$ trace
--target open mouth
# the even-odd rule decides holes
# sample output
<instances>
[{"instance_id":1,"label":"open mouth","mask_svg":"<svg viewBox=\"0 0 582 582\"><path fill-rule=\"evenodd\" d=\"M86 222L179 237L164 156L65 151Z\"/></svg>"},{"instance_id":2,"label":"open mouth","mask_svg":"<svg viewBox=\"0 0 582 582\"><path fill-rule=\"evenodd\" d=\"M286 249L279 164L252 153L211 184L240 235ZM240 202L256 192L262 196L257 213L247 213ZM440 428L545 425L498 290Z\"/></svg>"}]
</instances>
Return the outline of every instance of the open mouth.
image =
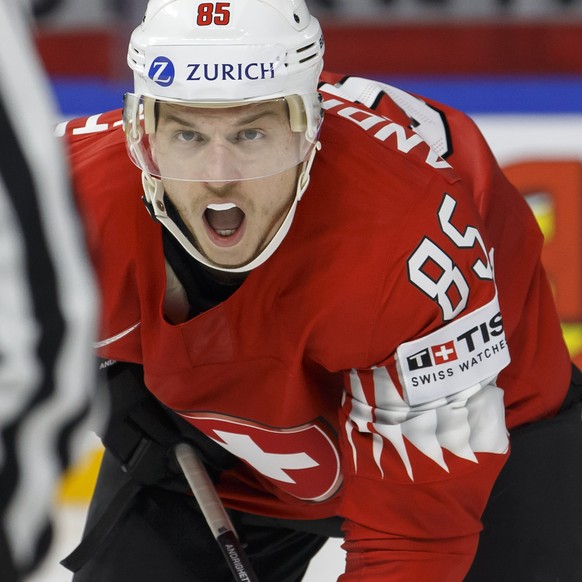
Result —
<instances>
[{"instance_id":1,"label":"open mouth","mask_svg":"<svg viewBox=\"0 0 582 582\"><path fill-rule=\"evenodd\" d=\"M238 207L234 203L230 203L213 204L209 204L204 213L205 222L209 228L210 233L213 240L235 244L240 237L243 223L245 218L245 213Z\"/></svg>"}]
</instances>

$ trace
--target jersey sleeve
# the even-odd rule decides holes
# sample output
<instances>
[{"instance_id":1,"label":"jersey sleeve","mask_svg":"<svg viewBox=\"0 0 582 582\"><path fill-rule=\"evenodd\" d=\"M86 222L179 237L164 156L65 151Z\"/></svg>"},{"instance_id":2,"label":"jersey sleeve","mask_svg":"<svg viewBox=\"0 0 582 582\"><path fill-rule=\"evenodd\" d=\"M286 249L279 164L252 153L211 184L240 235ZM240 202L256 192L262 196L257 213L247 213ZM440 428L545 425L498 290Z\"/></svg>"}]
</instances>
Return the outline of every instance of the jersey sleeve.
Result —
<instances>
[{"instance_id":1,"label":"jersey sleeve","mask_svg":"<svg viewBox=\"0 0 582 582\"><path fill-rule=\"evenodd\" d=\"M480 218L471 198L461 185L434 179L402 219L407 226L390 253L391 259L370 347L371 366L347 372L341 419L345 478L342 514L347 518L346 529L347 570L340 582L365 581L462 580L472 561L481 527L480 518L495 479L506 459L509 450L502 390L496 386L497 374L511 362L494 279L493 251L484 237Z\"/></svg>"},{"instance_id":2,"label":"jersey sleeve","mask_svg":"<svg viewBox=\"0 0 582 582\"><path fill-rule=\"evenodd\" d=\"M413 130L454 169L465 185L480 216L486 234L496 253L495 266L498 299L503 315L504 328L512 354L512 363L500 373L499 381L504 390L506 422L509 429L554 415L560 407L569 384L571 369L571 359L565 344L552 290L542 262L543 236L532 212L521 193L508 181L480 131L472 119L462 112L423 96L412 95L394 87L373 80L323 73L320 89L366 107L376 115L384 117ZM539 341L530 341L535 336Z\"/></svg>"}]
</instances>

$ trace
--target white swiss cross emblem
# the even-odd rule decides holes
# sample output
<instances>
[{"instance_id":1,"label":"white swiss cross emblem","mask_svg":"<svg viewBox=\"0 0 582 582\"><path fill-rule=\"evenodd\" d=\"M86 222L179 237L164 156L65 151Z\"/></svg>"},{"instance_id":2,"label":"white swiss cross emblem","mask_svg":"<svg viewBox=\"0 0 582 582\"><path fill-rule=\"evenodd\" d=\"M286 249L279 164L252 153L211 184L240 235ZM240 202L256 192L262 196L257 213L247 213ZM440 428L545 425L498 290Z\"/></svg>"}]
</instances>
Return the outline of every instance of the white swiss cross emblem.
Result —
<instances>
[{"instance_id":1,"label":"white swiss cross emblem","mask_svg":"<svg viewBox=\"0 0 582 582\"><path fill-rule=\"evenodd\" d=\"M218 444L248 464L283 491L303 500L322 501L332 496L337 490L341 482L339 455L334 444L325 431L314 423L288 429L275 429L247 423L236 419L199 416L195 412L182 415Z\"/></svg>"},{"instance_id":2,"label":"white swiss cross emblem","mask_svg":"<svg viewBox=\"0 0 582 582\"><path fill-rule=\"evenodd\" d=\"M443 344L437 346L433 346L431 349L434 359L435 365L438 365L452 361L457 360L457 355L456 350L454 345L454 341L450 341Z\"/></svg>"}]
</instances>

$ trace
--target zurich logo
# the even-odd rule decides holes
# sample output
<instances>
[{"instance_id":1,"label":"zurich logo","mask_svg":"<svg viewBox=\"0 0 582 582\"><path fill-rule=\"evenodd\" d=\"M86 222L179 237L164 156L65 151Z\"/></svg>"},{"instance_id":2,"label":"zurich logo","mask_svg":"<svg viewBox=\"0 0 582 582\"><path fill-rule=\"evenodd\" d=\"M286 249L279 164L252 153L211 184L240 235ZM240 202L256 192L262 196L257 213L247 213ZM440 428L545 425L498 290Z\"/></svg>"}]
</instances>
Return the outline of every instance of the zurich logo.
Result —
<instances>
[{"instance_id":1,"label":"zurich logo","mask_svg":"<svg viewBox=\"0 0 582 582\"><path fill-rule=\"evenodd\" d=\"M163 56L159 56L154 59L151 65L147 76L154 81L154 82L163 87L168 87L173 83L175 76L175 66L169 58Z\"/></svg>"}]
</instances>

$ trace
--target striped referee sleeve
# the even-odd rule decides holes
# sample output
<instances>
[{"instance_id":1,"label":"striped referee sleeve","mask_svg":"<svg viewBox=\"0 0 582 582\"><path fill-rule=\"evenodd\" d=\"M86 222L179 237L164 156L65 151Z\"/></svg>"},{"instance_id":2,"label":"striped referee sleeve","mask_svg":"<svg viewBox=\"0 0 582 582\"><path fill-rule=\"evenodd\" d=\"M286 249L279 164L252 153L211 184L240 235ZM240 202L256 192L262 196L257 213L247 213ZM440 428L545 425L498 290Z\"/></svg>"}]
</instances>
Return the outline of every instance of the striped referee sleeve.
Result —
<instances>
[{"instance_id":1,"label":"striped referee sleeve","mask_svg":"<svg viewBox=\"0 0 582 582\"><path fill-rule=\"evenodd\" d=\"M51 94L31 43L17 0L0 2L0 163L0 551L0 581L21 580L22 573L33 570L48 549L51 510L56 482L87 430L94 393L94 368L91 344L94 337L96 299L92 276L86 259L84 243L72 201L63 153L51 130L55 117Z\"/></svg>"}]
</instances>

